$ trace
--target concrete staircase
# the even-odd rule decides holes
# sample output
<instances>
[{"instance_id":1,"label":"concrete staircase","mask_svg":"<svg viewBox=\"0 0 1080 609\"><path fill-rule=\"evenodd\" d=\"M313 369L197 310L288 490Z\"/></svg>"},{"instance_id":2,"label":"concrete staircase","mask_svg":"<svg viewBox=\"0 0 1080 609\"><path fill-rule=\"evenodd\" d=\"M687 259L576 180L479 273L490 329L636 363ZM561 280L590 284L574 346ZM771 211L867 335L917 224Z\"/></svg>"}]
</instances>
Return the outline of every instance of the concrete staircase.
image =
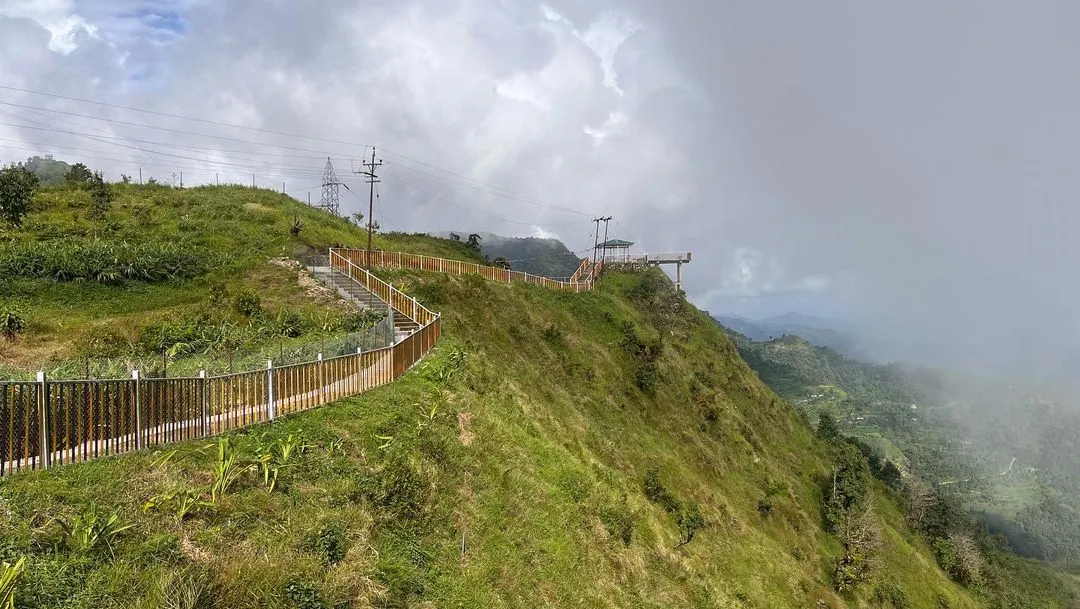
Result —
<instances>
[{"instance_id":1,"label":"concrete staircase","mask_svg":"<svg viewBox=\"0 0 1080 609\"><path fill-rule=\"evenodd\" d=\"M394 343L396 344L419 329L419 324L402 313L394 309L386 302L347 275L331 267L327 257L311 257L300 261L317 280L335 291L340 297L353 302L362 308L385 312L391 319L394 329Z\"/></svg>"}]
</instances>

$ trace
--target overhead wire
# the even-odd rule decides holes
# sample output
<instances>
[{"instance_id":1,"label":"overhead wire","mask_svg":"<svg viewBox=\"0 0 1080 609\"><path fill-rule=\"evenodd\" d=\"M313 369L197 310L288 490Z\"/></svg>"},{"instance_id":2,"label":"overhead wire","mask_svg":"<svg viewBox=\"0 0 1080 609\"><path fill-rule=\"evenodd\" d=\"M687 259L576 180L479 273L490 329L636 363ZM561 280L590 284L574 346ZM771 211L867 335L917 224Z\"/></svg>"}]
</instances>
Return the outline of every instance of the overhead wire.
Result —
<instances>
[{"instance_id":1,"label":"overhead wire","mask_svg":"<svg viewBox=\"0 0 1080 609\"><path fill-rule=\"evenodd\" d=\"M329 138L301 134L175 114L72 96L5 85L0 85L0 89L54 98L175 119L278 135L352 146L363 146L363 157L369 145ZM456 177L473 185L458 183L458 185L544 207L587 216L594 215L579 210L553 204L539 199L518 194L501 187L492 185L384 147L379 147L383 152L407 161ZM36 109L72 116L112 122L144 128L156 129L199 137L205 137L229 141L268 145L274 144L229 138L194 132L176 130L158 126L119 120L113 118L82 114L48 108L38 108L0 100L0 103L17 107ZM398 163L408 170L427 174L438 179L448 178ZM278 145L279 148L311 152L325 152ZM355 155L330 152L330 156L350 158Z\"/></svg>"},{"instance_id":2,"label":"overhead wire","mask_svg":"<svg viewBox=\"0 0 1080 609\"><path fill-rule=\"evenodd\" d=\"M472 209L449 200L441 196L419 187L404 179L388 171L384 170L384 174L392 177L410 188L428 196L434 199L465 211L477 217L484 217L495 220L514 224L530 226L557 226L577 224L584 222L580 220L569 222L543 223L533 222L524 222L496 216L476 211Z\"/></svg>"}]
</instances>

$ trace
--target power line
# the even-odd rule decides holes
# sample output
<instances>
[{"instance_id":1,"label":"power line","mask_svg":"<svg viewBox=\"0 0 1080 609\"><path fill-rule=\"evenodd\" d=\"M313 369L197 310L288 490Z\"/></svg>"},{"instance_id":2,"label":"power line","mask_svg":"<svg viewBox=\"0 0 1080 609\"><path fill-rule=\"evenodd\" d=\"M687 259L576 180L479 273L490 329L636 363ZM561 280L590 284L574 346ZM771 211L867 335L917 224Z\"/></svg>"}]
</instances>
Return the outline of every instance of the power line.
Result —
<instances>
[{"instance_id":1,"label":"power line","mask_svg":"<svg viewBox=\"0 0 1080 609\"><path fill-rule=\"evenodd\" d=\"M270 146L282 149L314 153L322 155L328 154L326 150L319 150L290 146L279 144L219 136L179 129L175 129L154 125L133 122L117 119L77 113L68 111L22 105L0 100L0 104L24 109L35 110L76 117L102 121L129 126L155 130L188 136L201 137L230 142L250 144L260 146ZM353 155L348 154L331 152L330 155L348 157ZM350 144L356 146L362 146L366 151L367 145Z\"/></svg>"},{"instance_id":2,"label":"power line","mask_svg":"<svg viewBox=\"0 0 1080 609\"><path fill-rule=\"evenodd\" d=\"M52 93L0 85L0 89L35 95L39 95L176 119L279 135L352 146L363 146L365 155L368 146L345 141L235 124L207 119L173 114ZM459 186L470 188L498 196L503 196L541 207L560 210L588 217L592 214L557 205L531 197L517 194L505 188L487 184L475 179L385 148L382 151L405 160L455 177L475 185L456 182ZM0 100L0 104L16 107L121 124L141 128L154 129L167 132L234 142L276 147L283 149L326 154L326 150L318 150L267 143L187 131L99 116L82 114L68 111L30 106ZM398 164L407 170L426 174L437 179L449 180L445 177L418 169ZM349 158L351 154L331 153L331 155Z\"/></svg>"},{"instance_id":3,"label":"power line","mask_svg":"<svg viewBox=\"0 0 1080 609\"><path fill-rule=\"evenodd\" d=\"M235 124L212 120L185 116L98 101L52 93L26 89L5 85L0 85L0 89L8 90L28 94L44 96L78 102L171 118L191 121L218 126L222 126L272 134L353 146L357 145L356 143L274 130Z\"/></svg>"},{"instance_id":4,"label":"power line","mask_svg":"<svg viewBox=\"0 0 1080 609\"><path fill-rule=\"evenodd\" d=\"M508 223L529 226L563 226L573 224L579 224L583 221L578 220L567 222L548 223L524 222L509 219L478 212L474 210L454 202L417 186L395 174L385 171L385 175L389 176L402 183L410 188L428 196L434 199L465 211L477 217L482 217Z\"/></svg>"}]
</instances>

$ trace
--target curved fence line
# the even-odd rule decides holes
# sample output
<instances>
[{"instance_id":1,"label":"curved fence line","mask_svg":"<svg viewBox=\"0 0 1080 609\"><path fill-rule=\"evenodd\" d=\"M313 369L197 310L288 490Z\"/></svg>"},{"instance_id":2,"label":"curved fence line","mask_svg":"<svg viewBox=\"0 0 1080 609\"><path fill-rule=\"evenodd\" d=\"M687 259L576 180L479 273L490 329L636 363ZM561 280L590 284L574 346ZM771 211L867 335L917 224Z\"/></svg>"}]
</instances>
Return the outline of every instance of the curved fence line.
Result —
<instances>
[{"instance_id":1,"label":"curved fence line","mask_svg":"<svg viewBox=\"0 0 1080 609\"><path fill-rule=\"evenodd\" d=\"M322 353L313 361L276 367L268 360L266 369L222 375L179 378L141 378L137 370L130 379L50 380L42 371L35 381L0 381L0 476L22 471L35 470L209 436L310 409L387 384L402 376L434 347L441 334L441 316L365 269L361 265L461 274L475 274L494 281L524 282L561 290L590 291L602 266L585 259L569 282L501 268L413 254L331 248L329 258L331 267L359 284L418 325L418 329L391 346L324 359Z\"/></svg>"},{"instance_id":2,"label":"curved fence line","mask_svg":"<svg viewBox=\"0 0 1080 609\"><path fill-rule=\"evenodd\" d=\"M601 261L593 265L586 257L569 281L563 281L509 269L417 254L344 248L331 248L331 259L346 259L361 270L363 266L372 267L406 269L462 275L478 275L489 280L503 282L519 282L530 283L554 289L578 292L591 290L602 265Z\"/></svg>"}]
</instances>

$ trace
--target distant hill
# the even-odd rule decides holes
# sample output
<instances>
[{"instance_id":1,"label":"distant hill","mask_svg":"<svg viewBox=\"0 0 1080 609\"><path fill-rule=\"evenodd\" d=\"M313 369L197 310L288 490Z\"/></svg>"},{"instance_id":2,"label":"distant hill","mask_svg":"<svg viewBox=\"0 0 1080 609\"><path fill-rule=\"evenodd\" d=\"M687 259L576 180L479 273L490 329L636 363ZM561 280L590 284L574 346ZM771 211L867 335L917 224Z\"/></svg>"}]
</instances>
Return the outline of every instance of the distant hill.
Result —
<instances>
[{"instance_id":1,"label":"distant hill","mask_svg":"<svg viewBox=\"0 0 1080 609\"><path fill-rule=\"evenodd\" d=\"M491 260L502 257L507 259L514 270L550 277L568 277L576 271L581 259L557 239L532 237L507 237L484 232L477 233L481 238L481 254ZM469 232L454 232L463 241L467 239ZM452 233L448 231L434 235L443 238L449 237Z\"/></svg>"},{"instance_id":2,"label":"distant hill","mask_svg":"<svg viewBox=\"0 0 1080 609\"><path fill-rule=\"evenodd\" d=\"M714 316L715 320L725 327L756 341L765 341L791 334L796 335L815 345L828 347L849 355L861 355L858 350L856 337L837 328L837 323L825 319L793 312L789 313L760 320L752 320L737 315L723 314Z\"/></svg>"},{"instance_id":3,"label":"distant hill","mask_svg":"<svg viewBox=\"0 0 1080 609\"><path fill-rule=\"evenodd\" d=\"M34 156L29 158L24 162L20 164L36 175L43 186L44 185L49 186L62 184L67 173L71 166L66 162L53 159L51 155L41 156Z\"/></svg>"}]
</instances>

